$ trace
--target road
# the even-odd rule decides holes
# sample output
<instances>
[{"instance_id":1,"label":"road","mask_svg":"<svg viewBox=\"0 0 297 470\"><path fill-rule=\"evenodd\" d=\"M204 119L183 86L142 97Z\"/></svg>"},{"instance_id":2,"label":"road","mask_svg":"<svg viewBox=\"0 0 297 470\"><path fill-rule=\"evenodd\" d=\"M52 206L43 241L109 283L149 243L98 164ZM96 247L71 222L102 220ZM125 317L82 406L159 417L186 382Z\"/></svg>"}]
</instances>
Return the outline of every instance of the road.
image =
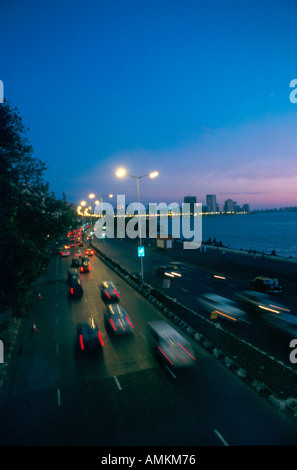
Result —
<instances>
[{"instance_id":1,"label":"road","mask_svg":"<svg viewBox=\"0 0 297 470\"><path fill-rule=\"evenodd\" d=\"M170 288L164 287L163 280L155 274L155 267L168 264L171 260L163 251L145 246L146 254L144 261L144 280L159 290L180 302L187 307L208 318L210 317L203 312L199 303L199 298L206 293L214 293L236 301L236 294L241 291L250 290L249 284L235 279L217 280L209 273L193 265L188 265L188 270L184 272L182 279L178 279L170 282ZM244 323L226 321L222 317L216 320L221 326L270 355L274 357L293 369L289 358L291 350L289 346L290 338L280 334L278 330L272 328L259 317L254 315L248 315ZM140 275L140 262L137 256L137 246L127 240L108 239L105 244L106 255L120 264L131 273ZM289 309L291 314L296 315L296 301L289 298L284 294L272 297L272 303L280 304ZM103 241L94 238L93 244L103 252L104 248Z\"/></svg>"},{"instance_id":2,"label":"road","mask_svg":"<svg viewBox=\"0 0 297 470\"><path fill-rule=\"evenodd\" d=\"M67 274L71 259L53 256L47 271L40 278L37 284L43 299L36 300L28 317L24 323L19 342L8 366L8 372L1 390L1 412L0 441L2 445L89 446L185 446L297 445L296 421L275 408L193 341L196 360L194 368L176 372L157 362L149 346L146 335L147 321L163 318L161 314L155 307L112 271L95 256L91 258L91 272L80 275L85 294L78 300L70 300L67 295ZM134 322L134 332L132 336L115 338L106 330L103 315L103 306L98 287L99 281L112 279L120 289L122 303ZM77 323L90 317L94 318L102 332L104 345L102 354L82 355L75 349L75 328ZM32 333L32 321L36 322L38 332Z\"/></svg>"}]
</instances>

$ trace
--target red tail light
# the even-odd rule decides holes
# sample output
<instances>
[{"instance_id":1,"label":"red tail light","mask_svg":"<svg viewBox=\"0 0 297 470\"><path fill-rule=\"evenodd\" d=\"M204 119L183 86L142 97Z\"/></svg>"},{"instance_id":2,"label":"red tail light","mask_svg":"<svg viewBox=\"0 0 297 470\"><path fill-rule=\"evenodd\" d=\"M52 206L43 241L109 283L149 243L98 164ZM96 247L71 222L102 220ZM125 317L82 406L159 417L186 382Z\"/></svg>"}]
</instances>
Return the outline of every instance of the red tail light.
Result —
<instances>
[{"instance_id":1,"label":"red tail light","mask_svg":"<svg viewBox=\"0 0 297 470\"><path fill-rule=\"evenodd\" d=\"M116 328L112 319L110 319L110 322L114 330L115 332L116 330Z\"/></svg>"},{"instance_id":2,"label":"red tail light","mask_svg":"<svg viewBox=\"0 0 297 470\"><path fill-rule=\"evenodd\" d=\"M79 338L81 350L84 350L84 347L82 334L81 333Z\"/></svg>"},{"instance_id":3,"label":"red tail light","mask_svg":"<svg viewBox=\"0 0 297 470\"><path fill-rule=\"evenodd\" d=\"M190 357L194 360L196 360L194 356L192 356L179 342L178 344Z\"/></svg>"},{"instance_id":4,"label":"red tail light","mask_svg":"<svg viewBox=\"0 0 297 470\"><path fill-rule=\"evenodd\" d=\"M74 290L72 286L70 289L70 293L73 294L74 294Z\"/></svg>"},{"instance_id":5,"label":"red tail light","mask_svg":"<svg viewBox=\"0 0 297 470\"><path fill-rule=\"evenodd\" d=\"M89 265L88 267L88 271L92 270L91 269Z\"/></svg>"},{"instance_id":6,"label":"red tail light","mask_svg":"<svg viewBox=\"0 0 297 470\"><path fill-rule=\"evenodd\" d=\"M104 344L101 333L99 330L98 335L101 346L104 346Z\"/></svg>"},{"instance_id":7,"label":"red tail light","mask_svg":"<svg viewBox=\"0 0 297 470\"><path fill-rule=\"evenodd\" d=\"M120 297L119 293L114 289L114 293L116 294L118 298Z\"/></svg>"},{"instance_id":8,"label":"red tail light","mask_svg":"<svg viewBox=\"0 0 297 470\"><path fill-rule=\"evenodd\" d=\"M82 268L81 266L80 271L83 272L83 267Z\"/></svg>"},{"instance_id":9,"label":"red tail light","mask_svg":"<svg viewBox=\"0 0 297 470\"><path fill-rule=\"evenodd\" d=\"M106 296L110 299L111 298L107 291L105 289L105 292Z\"/></svg>"},{"instance_id":10,"label":"red tail light","mask_svg":"<svg viewBox=\"0 0 297 470\"><path fill-rule=\"evenodd\" d=\"M126 318L128 322L132 328L134 327L130 320L128 316L126 316Z\"/></svg>"},{"instance_id":11,"label":"red tail light","mask_svg":"<svg viewBox=\"0 0 297 470\"><path fill-rule=\"evenodd\" d=\"M164 352L158 345L158 348L160 351L171 364L171 365L175 365L173 363Z\"/></svg>"}]
</instances>

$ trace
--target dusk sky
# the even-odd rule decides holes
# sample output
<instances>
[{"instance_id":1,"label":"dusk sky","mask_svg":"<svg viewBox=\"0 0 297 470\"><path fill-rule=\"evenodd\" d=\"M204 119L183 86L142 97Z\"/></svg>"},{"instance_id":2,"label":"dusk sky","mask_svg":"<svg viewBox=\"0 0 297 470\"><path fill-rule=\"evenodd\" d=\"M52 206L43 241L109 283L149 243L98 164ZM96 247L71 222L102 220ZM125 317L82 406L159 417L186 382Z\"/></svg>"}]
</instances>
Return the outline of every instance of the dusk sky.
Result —
<instances>
[{"instance_id":1,"label":"dusk sky","mask_svg":"<svg viewBox=\"0 0 297 470\"><path fill-rule=\"evenodd\" d=\"M0 0L0 37L1 51L0 78L4 84L4 95L7 101L18 108L25 124L29 128L28 137L34 149L34 154L48 165L45 177L58 197L64 192L70 202L78 203L92 192L98 196L110 193L126 195L127 203L137 200L136 183L132 178L119 179L114 175L117 167L125 167L130 174L141 176L157 169L159 176L154 179L144 178L140 184L141 202L180 202L189 194L197 196L197 201L206 204L206 194L216 194L218 203L223 204L229 197L239 204L250 203L250 209L297 206L297 105L290 101L290 81L297 78L297 2L293 0L176 1L63 0Z\"/></svg>"}]
</instances>

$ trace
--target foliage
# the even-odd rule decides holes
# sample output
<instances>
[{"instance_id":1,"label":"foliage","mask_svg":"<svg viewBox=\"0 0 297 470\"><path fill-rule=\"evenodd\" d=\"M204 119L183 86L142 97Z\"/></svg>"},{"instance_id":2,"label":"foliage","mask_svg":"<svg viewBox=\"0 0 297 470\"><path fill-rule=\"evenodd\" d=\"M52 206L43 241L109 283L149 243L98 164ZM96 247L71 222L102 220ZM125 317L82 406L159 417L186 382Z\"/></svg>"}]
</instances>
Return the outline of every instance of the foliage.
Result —
<instances>
[{"instance_id":1,"label":"foliage","mask_svg":"<svg viewBox=\"0 0 297 470\"><path fill-rule=\"evenodd\" d=\"M58 199L49 187L49 183L44 180L44 174L47 168L42 161L34 157L32 145L28 142L25 128L17 108L6 103L0 105L0 222L0 258L2 262L1 273L0 306L11 307L16 315L20 314L29 298L31 288L42 268L48 262L50 241L54 238L63 235L67 231L68 227L75 224L76 218L72 207L66 202L66 198Z\"/></svg>"}]
</instances>

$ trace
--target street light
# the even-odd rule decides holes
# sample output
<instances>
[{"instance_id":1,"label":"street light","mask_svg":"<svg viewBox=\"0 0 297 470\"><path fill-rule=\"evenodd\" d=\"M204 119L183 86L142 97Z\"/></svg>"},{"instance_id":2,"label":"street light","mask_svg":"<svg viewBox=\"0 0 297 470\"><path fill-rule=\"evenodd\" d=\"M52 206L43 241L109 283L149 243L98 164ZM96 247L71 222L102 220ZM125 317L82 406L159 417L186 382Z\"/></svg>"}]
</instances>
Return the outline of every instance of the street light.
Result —
<instances>
[{"instance_id":1,"label":"street light","mask_svg":"<svg viewBox=\"0 0 297 470\"><path fill-rule=\"evenodd\" d=\"M142 247L142 236L141 232L140 213L140 206L139 187L139 180L142 178L147 177L154 178L158 176L160 174L156 171L152 172L148 174L140 176L135 176L127 173L127 171L123 168L119 168L116 172L116 176L119 177L129 176L136 180L137 186L138 211L138 215L139 235L139 247ZM142 283L144 282L143 263L143 258L141 255L140 259L141 263L141 279Z\"/></svg>"}]
</instances>

